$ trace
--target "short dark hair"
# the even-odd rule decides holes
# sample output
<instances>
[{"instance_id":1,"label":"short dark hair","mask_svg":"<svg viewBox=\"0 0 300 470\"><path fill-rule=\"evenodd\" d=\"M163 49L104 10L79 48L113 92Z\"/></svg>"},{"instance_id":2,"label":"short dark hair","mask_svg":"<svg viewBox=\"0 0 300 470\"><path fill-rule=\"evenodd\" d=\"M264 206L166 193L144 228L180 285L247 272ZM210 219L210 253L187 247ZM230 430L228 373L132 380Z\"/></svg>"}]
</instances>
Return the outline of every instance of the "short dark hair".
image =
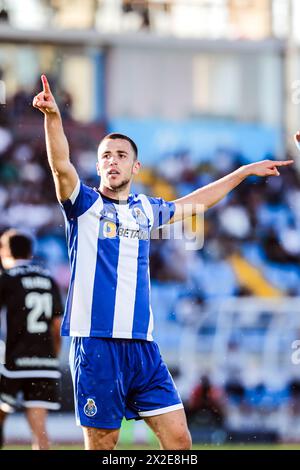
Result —
<instances>
[{"instance_id":1,"label":"short dark hair","mask_svg":"<svg viewBox=\"0 0 300 470\"><path fill-rule=\"evenodd\" d=\"M17 231L18 230L11 229L6 231L2 234L0 242L4 245L5 244L7 245L10 251L11 255L14 259L31 259L33 252L33 240L30 236Z\"/></svg>"},{"instance_id":2,"label":"short dark hair","mask_svg":"<svg viewBox=\"0 0 300 470\"><path fill-rule=\"evenodd\" d=\"M123 134L119 133L110 133L103 138L100 143L105 140L109 139L113 140L120 139L128 141L130 143L135 155L136 159L138 158L138 148L135 142L129 137Z\"/></svg>"}]
</instances>

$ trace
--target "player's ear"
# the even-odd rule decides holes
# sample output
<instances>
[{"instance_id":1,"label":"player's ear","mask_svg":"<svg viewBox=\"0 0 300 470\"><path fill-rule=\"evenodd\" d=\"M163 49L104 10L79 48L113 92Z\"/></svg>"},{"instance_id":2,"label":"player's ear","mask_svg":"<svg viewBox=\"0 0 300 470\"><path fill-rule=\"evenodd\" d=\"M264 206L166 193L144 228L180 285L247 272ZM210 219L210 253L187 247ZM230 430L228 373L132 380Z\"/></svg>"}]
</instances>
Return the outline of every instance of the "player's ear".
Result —
<instances>
[{"instance_id":1,"label":"player's ear","mask_svg":"<svg viewBox=\"0 0 300 470\"><path fill-rule=\"evenodd\" d=\"M134 163L133 167L133 171L132 171L134 175L137 175L139 173L141 166L141 164L137 159Z\"/></svg>"},{"instance_id":2,"label":"player's ear","mask_svg":"<svg viewBox=\"0 0 300 470\"><path fill-rule=\"evenodd\" d=\"M100 176L100 172L99 163L97 160L96 165L97 175Z\"/></svg>"}]
</instances>

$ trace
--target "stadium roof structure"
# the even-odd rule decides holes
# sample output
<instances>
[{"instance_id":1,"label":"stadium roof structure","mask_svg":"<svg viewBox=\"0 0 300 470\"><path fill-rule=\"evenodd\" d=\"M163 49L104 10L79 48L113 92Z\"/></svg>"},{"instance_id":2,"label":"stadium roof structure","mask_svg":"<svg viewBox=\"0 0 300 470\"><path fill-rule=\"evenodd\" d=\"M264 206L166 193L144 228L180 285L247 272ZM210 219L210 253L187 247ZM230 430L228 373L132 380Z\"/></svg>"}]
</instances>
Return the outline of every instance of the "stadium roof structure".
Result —
<instances>
[{"instance_id":1,"label":"stadium roof structure","mask_svg":"<svg viewBox=\"0 0 300 470\"><path fill-rule=\"evenodd\" d=\"M232 40L226 39L205 39L183 38L168 36L159 36L146 32L122 33L117 34L109 33L100 33L94 30L63 30L59 29L37 30L22 30L3 25L0 27L0 42L40 44L81 45L102 47L117 46L154 47L166 47L170 48L195 50L224 52L228 51L255 52L259 51L282 52L286 49L287 41L283 39L278 39L274 38L262 40L258 40L236 39Z\"/></svg>"}]
</instances>

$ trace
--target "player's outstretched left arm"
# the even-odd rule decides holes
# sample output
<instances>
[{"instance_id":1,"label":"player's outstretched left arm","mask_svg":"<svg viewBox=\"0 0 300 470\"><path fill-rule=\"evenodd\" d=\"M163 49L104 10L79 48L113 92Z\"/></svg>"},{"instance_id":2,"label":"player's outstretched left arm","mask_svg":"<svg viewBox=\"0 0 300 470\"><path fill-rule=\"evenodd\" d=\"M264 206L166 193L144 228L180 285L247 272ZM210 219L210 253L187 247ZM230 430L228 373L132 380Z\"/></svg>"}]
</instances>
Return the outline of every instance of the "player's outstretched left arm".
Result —
<instances>
[{"instance_id":1,"label":"player's outstretched left arm","mask_svg":"<svg viewBox=\"0 0 300 470\"><path fill-rule=\"evenodd\" d=\"M241 167L235 171L220 179L191 193L188 195L174 201L175 205L175 213L172 222L180 221L184 218L206 210L217 203L249 176L253 176L253 175L262 177L275 176L280 176L279 168L285 166L292 164L294 160L280 161L265 160L260 162L249 164Z\"/></svg>"}]
</instances>

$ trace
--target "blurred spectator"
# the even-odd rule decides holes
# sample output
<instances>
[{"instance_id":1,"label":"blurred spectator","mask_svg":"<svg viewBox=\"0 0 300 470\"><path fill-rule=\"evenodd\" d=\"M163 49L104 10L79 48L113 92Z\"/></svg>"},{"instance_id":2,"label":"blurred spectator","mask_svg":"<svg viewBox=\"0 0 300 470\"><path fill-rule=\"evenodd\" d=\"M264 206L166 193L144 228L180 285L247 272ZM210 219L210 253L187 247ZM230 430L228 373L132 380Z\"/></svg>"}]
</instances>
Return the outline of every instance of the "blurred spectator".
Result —
<instances>
[{"instance_id":1,"label":"blurred spectator","mask_svg":"<svg viewBox=\"0 0 300 470\"><path fill-rule=\"evenodd\" d=\"M290 396L289 407L289 411L292 416L296 416L299 420L300 412L300 380L298 379L294 379L288 384L289 398Z\"/></svg>"},{"instance_id":2,"label":"blurred spectator","mask_svg":"<svg viewBox=\"0 0 300 470\"><path fill-rule=\"evenodd\" d=\"M20 88L15 95L11 98L10 102L10 106L9 106L11 110L13 118L17 118L29 116L33 114L31 105L32 103L32 95L27 92L24 88Z\"/></svg>"},{"instance_id":3,"label":"blurred spectator","mask_svg":"<svg viewBox=\"0 0 300 470\"><path fill-rule=\"evenodd\" d=\"M192 391L187 406L187 416L190 424L197 422L197 426L213 426L218 428L222 428L224 427L226 411L225 410L225 402L223 392L212 384L208 376L203 374L199 382Z\"/></svg>"},{"instance_id":4,"label":"blurred spectator","mask_svg":"<svg viewBox=\"0 0 300 470\"><path fill-rule=\"evenodd\" d=\"M0 11L0 23L4 24L5 23L9 23L9 14L7 10L3 8Z\"/></svg>"},{"instance_id":5,"label":"blurred spectator","mask_svg":"<svg viewBox=\"0 0 300 470\"><path fill-rule=\"evenodd\" d=\"M176 318L182 325L189 326L199 325L199 324L203 318L203 315L205 311L205 307L204 298L198 290L195 290L178 297L176 304L175 310Z\"/></svg>"},{"instance_id":6,"label":"blurred spectator","mask_svg":"<svg viewBox=\"0 0 300 470\"><path fill-rule=\"evenodd\" d=\"M122 0L122 9L124 13L128 13L135 12L138 14L141 20L141 24L140 28L143 29L149 29L151 26L150 22L149 1L147 0L140 0L138 3L134 0Z\"/></svg>"},{"instance_id":7,"label":"blurred spectator","mask_svg":"<svg viewBox=\"0 0 300 470\"><path fill-rule=\"evenodd\" d=\"M225 391L227 395L229 402L230 403L239 406L241 406L245 404L246 391L245 387L242 382L238 376L233 375L227 379L225 386Z\"/></svg>"},{"instance_id":8,"label":"blurred spectator","mask_svg":"<svg viewBox=\"0 0 300 470\"><path fill-rule=\"evenodd\" d=\"M299 255L295 255L286 250L284 246L280 242L279 238L273 229L270 229L263 237L262 241L262 245L264 249L267 259L271 261L284 264L285 263L299 263L300 259Z\"/></svg>"},{"instance_id":9,"label":"blurred spectator","mask_svg":"<svg viewBox=\"0 0 300 470\"><path fill-rule=\"evenodd\" d=\"M72 96L69 92L63 89L59 90L58 90L57 94L59 106L62 111L61 110L61 115L64 120L67 119L71 119L72 115L72 107L73 103Z\"/></svg>"}]
</instances>

